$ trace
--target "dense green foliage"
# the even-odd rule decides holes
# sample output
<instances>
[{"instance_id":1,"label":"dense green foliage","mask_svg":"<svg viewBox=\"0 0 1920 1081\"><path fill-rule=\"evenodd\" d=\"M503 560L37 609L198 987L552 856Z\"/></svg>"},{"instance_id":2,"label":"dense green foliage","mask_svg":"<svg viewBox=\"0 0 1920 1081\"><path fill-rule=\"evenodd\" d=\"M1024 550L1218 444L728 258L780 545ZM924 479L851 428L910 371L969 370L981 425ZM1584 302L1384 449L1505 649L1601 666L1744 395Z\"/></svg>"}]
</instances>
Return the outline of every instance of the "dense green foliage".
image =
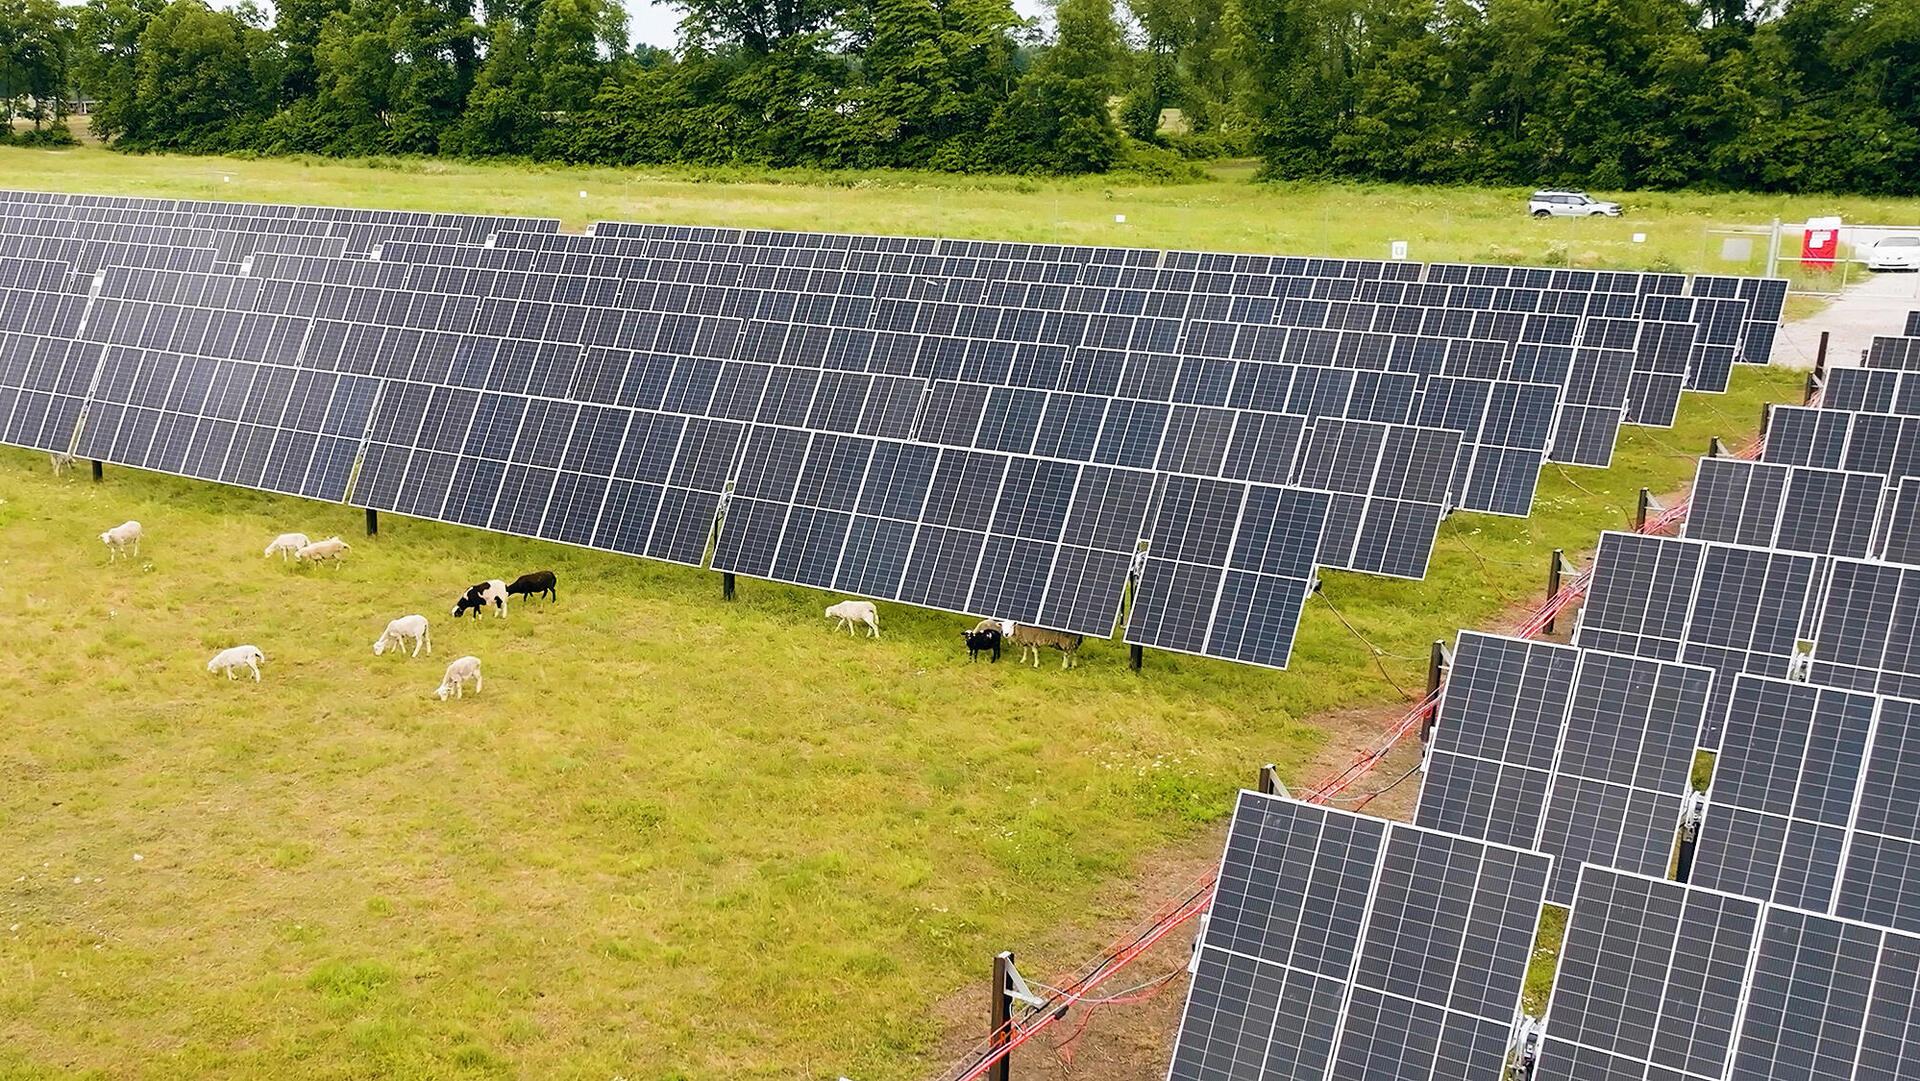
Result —
<instances>
[{"instance_id":1,"label":"dense green foliage","mask_svg":"<svg viewBox=\"0 0 1920 1081\"><path fill-rule=\"evenodd\" d=\"M1111 0L1058 0L1051 33L1016 16L1009 0L671 0L684 15L678 54L628 45L621 0L286 0L269 19L249 3L219 11L198 0L94 0L66 9L49 0L0 0L0 87L21 114L57 118L60 87L93 100L93 130L126 149L363 155L438 154L629 165L671 163L1043 173L1101 172L1119 165L1165 172L1175 157L1259 152L1271 176L1638 188L1713 187L1791 191L1920 192L1920 0L1783 0L1765 7L1706 0L1126 0L1124 26Z\"/></svg>"}]
</instances>

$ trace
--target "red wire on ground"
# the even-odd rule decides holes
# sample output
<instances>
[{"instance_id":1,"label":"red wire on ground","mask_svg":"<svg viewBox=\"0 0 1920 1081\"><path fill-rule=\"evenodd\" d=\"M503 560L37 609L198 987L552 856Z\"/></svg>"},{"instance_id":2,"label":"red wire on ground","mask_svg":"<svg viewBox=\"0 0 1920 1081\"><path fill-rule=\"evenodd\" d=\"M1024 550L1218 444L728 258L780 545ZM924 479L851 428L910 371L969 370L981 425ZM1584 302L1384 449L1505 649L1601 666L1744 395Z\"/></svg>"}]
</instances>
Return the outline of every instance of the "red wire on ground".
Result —
<instances>
[{"instance_id":1,"label":"red wire on ground","mask_svg":"<svg viewBox=\"0 0 1920 1081\"><path fill-rule=\"evenodd\" d=\"M1217 886L1216 872L1209 870L1179 902L1169 901L1135 933L1115 946L1077 978L1062 985L1041 1006L1031 1007L978 1045L970 1065L946 1076L948 1081L975 1081L1020 1045L1064 1018L1073 1005L1087 1005L1089 1014L1061 1046L1068 1046L1080 1038L1096 1006L1119 1003L1130 999L1101 1000L1090 997L1095 989L1170 933L1208 908ZM1418 701L1352 763L1299 798L1318 805L1345 791L1379 764L1402 740L1422 726L1439 705L1437 691ZM1515 632L1518 637L1532 638L1543 632L1545 625L1584 596L1591 579L1591 569L1583 571L1544 601ZM1691 500L1685 498L1648 519L1636 532L1659 535L1684 518ZM1764 435L1736 453L1737 458L1756 460L1764 448ZM1807 404L1818 405L1817 391Z\"/></svg>"}]
</instances>

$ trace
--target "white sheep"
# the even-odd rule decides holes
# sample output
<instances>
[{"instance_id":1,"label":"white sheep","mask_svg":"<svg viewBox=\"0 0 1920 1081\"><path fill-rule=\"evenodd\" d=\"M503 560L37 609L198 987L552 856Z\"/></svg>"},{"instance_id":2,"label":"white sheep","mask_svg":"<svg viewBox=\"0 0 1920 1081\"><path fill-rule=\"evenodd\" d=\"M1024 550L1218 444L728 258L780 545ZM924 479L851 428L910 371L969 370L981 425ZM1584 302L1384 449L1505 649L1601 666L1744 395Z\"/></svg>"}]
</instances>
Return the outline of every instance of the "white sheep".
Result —
<instances>
[{"instance_id":1,"label":"white sheep","mask_svg":"<svg viewBox=\"0 0 1920 1081\"><path fill-rule=\"evenodd\" d=\"M223 650L217 654L207 663L207 670L211 673L224 670L230 680L236 679L235 670L243 667L251 670L253 679L257 682L261 680L259 665L266 660L264 653L254 645L240 645Z\"/></svg>"},{"instance_id":2,"label":"white sheep","mask_svg":"<svg viewBox=\"0 0 1920 1081\"><path fill-rule=\"evenodd\" d=\"M343 552L351 550L351 546L336 536L306 545L295 551L295 560L303 562L315 562L327 559L337 564Z\"/></svg>"},{"instance_id":3,"label":"white sheep","mask_svg":"<svg viewBox=\"0 0 1920 1081\"><path fill-rule=\"evenodd\" d=\"M57 477L72 468L75 460L72 454L55 452L49 454L53 474Z\"/></svg>"},{"instance_id":4,"label":"white sheep","mask_svg":"<svg viewBox=\"0 0 1920 1081\"><path fill-rule=\"evenodd\" d=\"M129 547L133 556L138 556L139 544L143 534L142 528L139 522L130 520L99 535L102 542L107 546L110 563L117 555L125 556Z\"/></svg>"},{"instance_id":5,"label":"white sheep","mask_svg":"<svg viewBox=\"0 0 1920 1081\"><path fill-rule=\"evenodd\" d=\"M844 625L853 636L856 624L864 624L870 629L869 637L880 637L877 619L877 609L874 603L869 601L845 600L825 609L825 615L836 620L836 629Z\"/></svg>"},{"instance_id":6,"label":"white sheep","mask_svg":"<svg viewBox=\"0 0 1920 1081\"><path fill-rule=\"evenodd\" d=\"M480 669L481 663L478 658L471 656L464 656L449 664L441 682L435 693L442 702L448 699L450 693L455 697L463 697L464 683L470 679L475 683L476 694L482 690L483 683Z\"/></svg>"},{"instance_id":7,"label":"white sheep","mask_svg":"<svg viewBox=\"0 0 1920 1081\"><path fill-rule=\"evenodd\" d=\"M285 533L276 537L264 550L263 557L270 557L277 552L281 555L284 563L287 559L309 545L309 538L303 533Z\"/></svg>"},{"instance_id":8,"label":"white sheep","mask_svg":"<svg viewBox=\"0 0 1920 1081\"><path fill-rule=\"evenodd\" d=\"M386 627L382 634L373 644L373 651L376 656L382 655L388 648L394 648L397 653L404 653L407 638L413 640L412 656L417 657L424 646L426 652L431 656L431 645L428 620L418 613L393 619Z\"/></svg>"}]
</instances>

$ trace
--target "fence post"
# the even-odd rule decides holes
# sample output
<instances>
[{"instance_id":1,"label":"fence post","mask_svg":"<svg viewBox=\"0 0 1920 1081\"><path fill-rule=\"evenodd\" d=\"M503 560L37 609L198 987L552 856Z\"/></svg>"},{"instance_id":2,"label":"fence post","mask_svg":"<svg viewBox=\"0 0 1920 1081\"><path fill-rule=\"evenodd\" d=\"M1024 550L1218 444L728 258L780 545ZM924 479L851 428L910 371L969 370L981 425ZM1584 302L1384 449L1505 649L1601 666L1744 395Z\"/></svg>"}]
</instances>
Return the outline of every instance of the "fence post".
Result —
<instances>
[{"instance_id":1,"label":"fence post","mask_svg":"<svg viewBox=\"0 0 1920 1081\"><path fill-rule=\"evenodd\" d=\"M1549 600L1557 596L1561 589L1561 571L1563 560L1563 549L1556 548L1551 552L1548 579L1548 592ZM1545 633L1550 634L1555 633L1555 620L1550 616L1544 627Z\"/></svg>"},{"instance_id":2,"label":"fence post","mask_svg":"<svg viewBox=\"0 0 1920 1081\"><path fill-rule=\"evenodd\" d=\"M1777 216L1773 219L1767 258L1766 276L1771 277L1777 276L1778 265L1782 234L1782 226L1781 219Z\"/></svg>"},{"instance_id":3,"label":"fence post","mask_svg":"<svg viewBox=\"0 0 1920 1081\"><path fill-rule=\"evenodd\" d=\"M1644 532L1649 515L1652 500L1649 488L1643 486L1639 489L1635 525L1635 532Z\"/></svg>"},{"instance_id":4,"label":"fence post","mask_svg":"<svg viewBox=\"0 0 1920 1081\"><path fill-rule=\"evenodd\" d=\"M1003 951L995 956L993 966L991 1016L990 1023L991 1045L996 1048L1004 1046L1010 1039L1013 1001L1009 992L1010 978L1014 957L1012 951ZM992 1081L1011 1081L1011 1053L1007 1052L991 1067L987 1075Z\"/></svg>"}]
</instances>

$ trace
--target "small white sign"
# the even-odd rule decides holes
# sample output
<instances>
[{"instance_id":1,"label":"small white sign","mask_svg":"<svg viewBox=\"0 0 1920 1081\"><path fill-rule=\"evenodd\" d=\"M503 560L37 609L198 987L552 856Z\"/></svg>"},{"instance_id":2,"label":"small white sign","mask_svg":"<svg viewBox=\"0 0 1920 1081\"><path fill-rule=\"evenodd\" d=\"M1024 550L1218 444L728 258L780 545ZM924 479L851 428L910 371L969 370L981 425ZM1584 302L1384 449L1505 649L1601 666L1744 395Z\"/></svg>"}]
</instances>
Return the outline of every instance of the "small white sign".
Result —
<instances>
[{"instance_id":1,"label":"small white sign","mask_svg":"<svg viewBox=\"0 0 1920 1081\"><path fill-rule=\"evenodd\" d=\"M1636 233L1632 234L1632 242L1638 244L1646 242L1646 233Z\"/></svg>"},{"instance_id":2,"label":"small white sign","mask_svg":"<svg viewBox=\"0 0 1920 1081\"><path fill-rule=\"evenodd\" d=\"M1402 240L1391 241L1391 258L1395 260L1403 260L1408 257L1409 247L1409 242Z\"/></svg>"},{"instance_id":3,"label":"small white sign","mask_svg":"<svg viewBox=\"0 0 1920 1081\"><path fill-rule=\"evenodd\" d=\"M1116 223L1126 223L1126 214L1116 214L1114 219Z\"/></svg>"}]
</instances>

